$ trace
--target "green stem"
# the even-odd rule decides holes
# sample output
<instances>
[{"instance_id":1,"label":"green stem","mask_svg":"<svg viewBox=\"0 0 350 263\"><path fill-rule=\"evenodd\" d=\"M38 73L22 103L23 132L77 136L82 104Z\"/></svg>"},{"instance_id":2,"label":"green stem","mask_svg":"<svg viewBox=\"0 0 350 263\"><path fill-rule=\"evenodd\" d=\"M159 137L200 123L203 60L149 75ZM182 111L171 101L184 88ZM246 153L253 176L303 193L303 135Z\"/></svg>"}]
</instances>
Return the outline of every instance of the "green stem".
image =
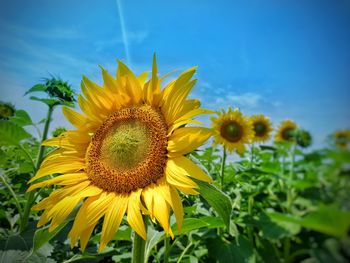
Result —
<instances>
[{"instance_id":1,"label":"green stem","mask_svg":"<svg viewBox=\"0 0 350 263\"><path fill-rule=\"evenodd\" d=\"M8 184L4 176L2 175L0 175L1 180L5 186L6 186L13 197L14 200L20 216L20 220L22 220L23 216L23 213L22 208L17 198L16 194L12 188L10 184Z\"/></svg>"},{"instance_id":2,"label":"green stem","mask_svg":"<svg viewBox=\"0 0 350 263\"><path fill-rule=\"evenodd\" d=\"M42 142L46 140L49 128L49 124L50 124L54 106L49 106L46 119L41 142L36 162L34 174L36 173L36 172L39 168L43 158L45 146L42 145ZM31 205L32 207L33 202L35 202L35 192L31 191L28 196L28 197L24 210L20 228L21 232L25 230L27 226L30 213Z\"/></svg>"},{"instance_id":3,"label":"green stem","mask_svg":"<svg viewBox=\"0 0 350 263\"><path fill-rule=\"evenodd\" d=\"M295 155L296 145L297 144L293 143L291 151L291 159L289 175L288 181L289 180L288 184L287 199L287 208L289 213L292 205L293 200L292 195L292 189L291 184L294 178L294 173L295 159Z\"/></svg>"},{"instance_id":4,"label":"green stem","mask_svg":"<svg viewBox=\"0 0 350 263\"><path fill-rule=\"evenodd\" d=\"M251 155L250 164L250 168L251 170L254 166L254 145L252 142L251 149Z\"/></svg>"},{"instance_id":5,"label":"green stem","mask_svg":"<svg viewBox=\"0 0 350 263\"><path fill-rule=\"evenodd\" d=\"M182 259L189 249L193 244L194 243L190 242L183 251L177 261L177 263L180 263Z\"/></svg>"},{"instance_id":6,"label":"green stem","mask_svg":"<svg viewBox=\"0 0 350 263\"><path fill-rule=\"evenodd\" d=\"M144 263L145 257L145 247L146 241L135 232L134 233L133 245L132 250L132 263Z\"/></svg>"},{"instance_id":7,"label":"green stem","mask_svg":"<svg viewBox=\"0 0 350 263\"><path fill-rule=\"evenodd\" d=\"M290 157L291 155L291 160L289 174L288 182L287 197L287 212L290 213L291 213L292 206L293 200L293 195L292 182L294 178L294 173L295 157L296 143L293 143L291 150ZM284 257L286 262L287 260L287 259L289 256L290 252L291 242L289 238L286 238L284 241Z\"/></svg>"},{"instance_id":8,"label":"green stem","mask_svg":"<svg viewBox=\"0 0 350 263\"><path fill-rule=\"evenodd\" d=\"M169 237L165 237L165 241L164 239L165 245L164 259L164 263L168 263L169 262L170 248L170 242Z\"/></svg>"},{"instance_id":9,"label":"green stem","mask_svg":"<svg viewBox=\"0 0 350 263\"><path fill-rule=\"evenodd\" d=\"M221 181L221 189L223 189L224 185L224 174L226 159L227 155L225 146L224 148L223 146L223 154L221 166L221 175L220 173Z\"/></svg>"},{"instance_id":10,"label":"green stem","mask_svg":"<svg viewBox=\"0 0 350 263\"><path fill-rule=\"evenodd\" d=\"M254 198L251 194L251 196L249 196L248 201L248 212L249 216L253 217L252 210L254 203ZM254 241L253 232L253 228L250 226L247 227L248 236L252 246L254 247Z\"/></svg>"}]
</instances>

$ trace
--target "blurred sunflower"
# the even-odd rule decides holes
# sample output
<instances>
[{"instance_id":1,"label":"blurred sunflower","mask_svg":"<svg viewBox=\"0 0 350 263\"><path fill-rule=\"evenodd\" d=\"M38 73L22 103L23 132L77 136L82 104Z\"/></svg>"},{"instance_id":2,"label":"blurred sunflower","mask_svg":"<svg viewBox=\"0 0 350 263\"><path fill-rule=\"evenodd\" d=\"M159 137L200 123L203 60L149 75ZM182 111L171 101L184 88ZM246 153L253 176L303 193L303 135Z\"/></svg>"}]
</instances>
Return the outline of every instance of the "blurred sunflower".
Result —
<instances>
[{"instance_id":1,"label":"blurred sunflower","mask_svg":"<svg viewBox=\"0 0 350 263\"><path fill-rule=\"evenodd\" d=\"M334 133L334 140L337 147L341 149L347 149L347 147L350 142L350 130L339 130Z\"/></svg>"},{"instance_id":2,"label":"blurred sunflower","mask_svg":"<svg viewBox=\"0 0 350 263\"><path fill-rule=\"evenodd\" d=\"M15 107L11 103L7 103L0 101L0 119L3 120L8 120L9 118L14 116L16 111Z\"/></svg>"},{"instance_id":3,"label":"blurred sunflower","mask_svg":"<svg viewBox=\"0 0 350 263\"><path fill-rule=\"evenodd\" d=\"M250 118L252 122L253 126L254 134L253 141L258 142L262 142L266 141L270 138L270 134L272 130L272 126L270 120L265 116L261 114L256 114L258 115L252 115Z\"/></svg>"},{"instance_id":4,"label":"blurred sunflower","mask_svg":"<svg viewBox=\"0 0 350 263\"><path fill-rule=\"evenodd\" d=\"M197 81L191 79L197 68L191 68L161 89L160 85L163 79L158 79L156 61L154 56L151 80L146 81L148 73L143 73L137 78L127 66L119 62L116 79L102 68L103 83L102 88L84 76L81 85L83 95L79 95L78 102L83 113L79 113L69 108L64 108L63 113L77 129L68 131L58 137L47 140L43 145L60 147L46 157L37 173L29 182L32 182L51 174L64 174L30 186L28 191L54 184L62 186L32 208L36 210L45 210L40 219L38 227L51 221L49 231L53 230L62 223L78 204L82 202L69 235L72 248L80 237L80 249L84 250L93 230L100 219L104 216L99 251L102 251L118 229L125 213L129 224L142 239L147 239L142 213L148 214L152 220L157 220L167 233L173 237L169 222L170 207L173 211L180 230L183 218L183 207L177 190L193 195L197 194L198 185L189 177L208 182L212 179L189 159L184 156L205 142L211 135L211 129L200 127L184 127L184 125L197 122L191 119L197 115L211 112L200 108L198 100L190 100L186 98Z\"/></svg>"},{"instance_id":5,"label":"blurred sunflower","mask_svg":"<svg viewBox=\"0 0 350 263\"><path fill-rule=\"evenodd\" d=\"M294 139L294 133L298 126L291 120L285 120L281 122L277 130L276 137L275 135L275 140L276 142L285 141L293 141Z\"/></svg>"},{"instance_id":6,"label":"blurred sunflower","mask_svg":"<svg viewBox=\"0 0 350 263\"><path fill-rule=\"evenodd\" d=\"M236 150L239 154L243 154L245 149L244 144L248 143L253 138L254 134L252 123L249 117L244 117L241 112L237 109L232 110L231 106L226 113L224 110L218 113L218 117L211 117L214 136L214 144L221 144L230 152Z\"/></svg>"}]
</instances>

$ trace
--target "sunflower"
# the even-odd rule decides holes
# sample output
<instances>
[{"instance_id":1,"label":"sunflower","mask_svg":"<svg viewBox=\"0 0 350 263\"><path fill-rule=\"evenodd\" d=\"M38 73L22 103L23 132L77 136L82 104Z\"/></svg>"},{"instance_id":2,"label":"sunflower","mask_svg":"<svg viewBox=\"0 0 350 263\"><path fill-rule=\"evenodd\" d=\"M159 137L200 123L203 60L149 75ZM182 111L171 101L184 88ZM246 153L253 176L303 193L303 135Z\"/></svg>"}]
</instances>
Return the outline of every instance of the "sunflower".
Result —
<instances>
[{"instance_id":1,"label":"sunflower","mask_svg":"<svg viewBox=\"0 0 350 263\"><path fill-rule=\"evenodd\" d=\"M252 122L253 125L254 135L253 141L258 142L262 142L266 141L270 138L270 134L272 130L272 126L270 120L265 116L261 114L257 114L259 115L252 115L250 118Z\"/></svg>"},{"instance_id":2,"label":"sunflower","mask_svg":"<svg viewBox=\"0 0 350 263\"><path fill-rule=\"evenodd\" d=\"M139 236L146 240L147 236L142 214L149 215L153 221L158 221L168 235L174 237L169 223L170 208L174 213L179 230L183 220L183 208L178 190L186 194L197 195L198 186L190 177L207 182L211 182L211 178L189 159L184 156L205 142L211 135L211 129L184 125L198 123L192 119L195 115L211 113L210 111L199 108L199 101L186 99L197 80L191 80L197 68L191 68L169 83L162 90L160 85L164 78L158 78L156 61L154 56L151 78L147 81L147 72L137 77L126 65L119 61L116 78L112 77L106 70L102 68L103 83L101 87L84 76L81 83L82 93L78 99L82 114L68 108L63 108L64 115L77 129L64 132L59 137L46 140L43 145L59 147L48 155L30 183L52 174L62 174L53 178L38 182L30 186L28 191L51 185L61 186L39 203L33 206L33 210L44 210L38 223L38 227L50 222L49 231L52 231L63 222L76 207L81 204L69 234L72 248L80 238L80 246L83 251L98 221L103 217L103 223L99 251L102 251L118 229L125 214L127 222Z\"/></svg>"},{"instance_id":3,"label":"sunflower","mask_svg":"<svg viewBox=\"0 0 350 263\"><path fill-rule=\"evenodd\" d=\"M339 130L334 133L334 138L336 146L341 149L347 149L347 147L350 141L350 130Z\"/></svg>"},{"instance_id":4,"label":"sunflower","mask_svg":"<svg viewBox=\"0 0 350 263\"><path fill-rule=\"evenodd\" d=\"M277 130L276 137L275 135L275 140L276 142L285 141L293 141L294 139L294 132L297 128L298 126L291 120L285 120L281 122Z\"/></svg>"},{"instance_id":5,"label":"sunflower","mask_svg":"<svg viewBox=\"0 0 350 263\"><path fill-rule=\"evenodd\" d=\"M244 117L241 112L237 109L232 110L231 106L226 113L224 110L218 113L218 117L211 117L214 136L214 144L221 144L230 152L236 150L239 154L243 154L245 149L244 144L249 143L252 138L253 138L254 134L252 123L248 117Z\"/></svg>"}]
</instances>

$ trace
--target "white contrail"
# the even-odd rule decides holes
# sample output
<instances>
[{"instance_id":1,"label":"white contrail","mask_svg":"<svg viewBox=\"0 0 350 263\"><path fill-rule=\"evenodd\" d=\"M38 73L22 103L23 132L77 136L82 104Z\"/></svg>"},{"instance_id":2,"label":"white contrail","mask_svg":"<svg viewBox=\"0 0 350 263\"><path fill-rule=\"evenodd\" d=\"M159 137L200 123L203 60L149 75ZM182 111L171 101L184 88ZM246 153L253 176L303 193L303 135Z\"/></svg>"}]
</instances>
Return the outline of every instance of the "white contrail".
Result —
<instances>
[{"instance_id":1,"label":"white contrail","mask_svg":"<svg viewBox=\"0 0 350 263\"><path fill-rule=\"evenodd\" d=\"M121 1L123 0L116 0L118 9L119 16L121 29L123 42L124 44L125 53L126 57L126 62L129 67L131 67L131 60L129 51L129 47L126 30L124 19L124 18Z\"/></svg>"}]
</instances>

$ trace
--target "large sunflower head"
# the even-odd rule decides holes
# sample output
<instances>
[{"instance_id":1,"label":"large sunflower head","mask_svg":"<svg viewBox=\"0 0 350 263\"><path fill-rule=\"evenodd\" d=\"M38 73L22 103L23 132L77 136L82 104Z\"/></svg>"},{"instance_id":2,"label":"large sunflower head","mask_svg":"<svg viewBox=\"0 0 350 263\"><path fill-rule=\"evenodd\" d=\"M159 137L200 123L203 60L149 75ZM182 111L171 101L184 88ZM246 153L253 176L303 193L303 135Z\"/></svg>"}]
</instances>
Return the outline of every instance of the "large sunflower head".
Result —
<instances>
[{"instance_id":1,"label":"large sunflower head","mask_svg":"<svg viewBox=\"0 0 350 263\"><path fill-rule=\"evenodd\" d=\"M339 130L334 133L334 137L335 145L340 149L347 149L348 145L350 142L350 130Z\"/></svg>"},{"instance_id":2,"label":"large sunflower head","mask_svg":"<svg viewBox=\"0 0 350 263\"><path fill-rule=\"evenodd\" d=\"M285 120L281 122L278 128L276 133L275 140L276 142L285 141L294 141L295 135L294 137L294 133L298 126L291 120Z\"/></svg>"},{"instance_id":3,"label":"large sunflower head","mask_svg":"<svg viewBox=\"0 0 350 263\"><path fill-rule=\"evenodd\" d=\"M103 218L103 223L99 250L102 251L118 229L125 214L127 222L142 238L146 239L146 232L142 214L148 214L154 221L158 221L168 235L173 236L169 223L170 208L174 213L179 229L181 229L183 209L178 190L188 194L198 194L197 190L198 186L190 177L208 182L212 179L189 159L184 156L205 142L211 135L210 129L199 127L185 127L185 125L196 122L192 118L197 115L210 112L199 107L199 101L186 98L197 80L191 80L196 68L189 69L161 89L162 78L158 78L156 62L154 58L151 78L147 82L147 73L136 76L120 61L116 77L112 77L106 70L102 69L103 85L99 85L84 77L81 83L82 93L78 99L82 114L65 107L62 112L76 128L44 142L46 146L59 147L46 157L37 173L29 182L33 182L52 174L62 174L53 178L33 184L28 191L55 184L61 186L32 208L36 210L44 210L38 225L39 227L51 221L49 231L53 230L64 221L74 208L81 204L69 235L73 247L80 238L80 246L84 250L91 234L99 220Z\"/></svg>"},{"instance_id":4,"label":"large sunflower head","mask_svg":"<svg viewBox=\"0 0 350 263\"><path fill-rule=\"evenodd\" d=\"M265 116L261 114L256 114L258 115L252 115L250 118L252 122L254 134L253 141L258 142L263 142L269 140L271 131L272 131L272 126L270 120Z\"/></svg>"},{"instance_id":5,"label":"large sunflower head","mask_svg":"<svg viewBox=\"0 0 350 263\"><path fill-rule=\"evenodd\" d=\"M253 136L254 135L252 123L249 117L244 117L242 113L237 109L232 110L231 106L226 113L224 110L218 113L218 117L211 117L214 136L214 144L221 144L230 152L236 150L239 154L243 154L245 149L244 144L249 143Z\"/></svg>"}]
</instances>

